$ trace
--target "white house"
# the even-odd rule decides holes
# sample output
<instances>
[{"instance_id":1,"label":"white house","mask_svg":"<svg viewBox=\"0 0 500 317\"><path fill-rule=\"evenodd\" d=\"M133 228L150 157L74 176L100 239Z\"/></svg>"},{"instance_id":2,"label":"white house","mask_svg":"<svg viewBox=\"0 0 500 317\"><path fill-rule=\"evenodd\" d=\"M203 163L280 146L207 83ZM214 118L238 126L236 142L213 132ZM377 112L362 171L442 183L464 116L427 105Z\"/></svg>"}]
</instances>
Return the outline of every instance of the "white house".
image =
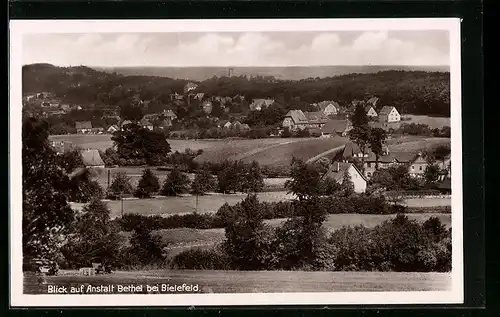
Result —
<instances>
[{"instance_id":1,"label":"white house","mask_svg":"<svg viewBox=\"0 0 500 317\"><path fill-rule=\"evenodd\" d=\"M379 121L380 122L387 123L400 122L401 118L400 114L394 106L384 106L379 113L378 117Z\"/></svg>"},{"instance_id":2,"label":"white house","mask_svg":"<svg viewBox=\"0 0 500 317\"><path fill-rule=\"evenodd\" d=\"M317 106L320 110L322 112L326 115L328 116L331 115L335 115L338 113L339 107L340 107L338 103L334 101L323 101L319 103L318 102Z\"/></svg>"},{"instance_id":3,"label":"white house","mask_svg":"<svg viewBox=\"0 0 500 317\"><path fill-rule=\"evenodd\" d=\"M376 118L378 116L376 111L375 110L373 106L369 105L368 104L365 108L366 115L369 117Z\"/></svg>"},{"instance_id":4,"label":"white house","mask_svg":"<svg viewBox=\"0 0 500 317\"><path fill-rule=\"evenodd\" d=\"M107 130L107 132L111 134L119 130L119 128L115 125L111 125Z\"/></svg>"},{"instance_id":5,"label":"white house","mask_svg":"<svg viewBox=\"0 0 500 317\"><path fill-rule=\"evenodd\" d=\"M338 183L342 184L344 177L346 173L350 176L351 180L354 185L354 191L357 193L362 193L366 191L367 184L367 180L363 174L358 170L354 164L346 162L335 162L330 165L329 169L323 177L324 178L328 177L333 179Z\"/></svg>"}]
</instances>

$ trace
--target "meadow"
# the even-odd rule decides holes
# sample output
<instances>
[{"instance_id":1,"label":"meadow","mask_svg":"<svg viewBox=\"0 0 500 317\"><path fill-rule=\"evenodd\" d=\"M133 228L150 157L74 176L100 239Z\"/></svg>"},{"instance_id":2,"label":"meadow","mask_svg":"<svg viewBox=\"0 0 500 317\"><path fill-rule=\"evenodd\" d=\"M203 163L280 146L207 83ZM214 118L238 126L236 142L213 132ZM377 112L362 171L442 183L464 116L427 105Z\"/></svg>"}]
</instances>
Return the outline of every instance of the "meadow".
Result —
<instances>
[{"instance_id":1,"label":"meadow","mask_svg":"<svg viewBox=\"0 0 500 317\"><path fill-rule=\"evenodd\" d=\"M403 117L406 119L410 119L407 121L403 121L403 123L407 123L422 124L428 125L431 129L437 128L440 129L445 126L451 127L450 126L450 118L448 117L434 117L422 115L404 115Z\"/></svg>"},{"instance_id":2,"label":"meadow","mask_svg":"<svg viewBox=\"0 0 500 317\"><path fill-rule=\"evenodd\" d=\"M131 284L147 284L151 285L162 284L178 285L187 284L198 285L200 293L281 293L304 292L340 292L395 291L445 291L451 289L451 273L383 272L315 272L293 271L225 271L165 270L129 271L118 271L109 275L89 276L79 276L76 271L60 271L60 275L41 277L25 273L23 280L23 293L28 294L47 294L47 285L56 285L70 287L79 287L83 284L100 285L120 284L124 285Z\"/></svg>"},{"instance_id":3,"label":"meadow","mask_svg":"<svg viewBox=\"0 0 500 317\"><path fill-rule=\"evenodd\" d=\"M184 214L194 212L196 208L196 197L189 195L175 197L166 197L146 199L123 199L123 213L133 213L145 215L162 215L167 216L175 214ZM198 197L198 213L215 213L225 202L232 206L245 198L247 194L220 194L215 193ZM409 207L451 206L451 198L438 198L434 199L418 198L404 200L403 204ZM256 194L260 202L274 202L290 200L294 198L292 194L289 194L285 191L276 191L272 192L261 192ZM122 202L118 200L116 201L106 201L109 209L111 218L120 217L122 208ZM72 207L76 209L82 208L83 204L77 203L71 203Z\"/></svg>"}]
</instances>

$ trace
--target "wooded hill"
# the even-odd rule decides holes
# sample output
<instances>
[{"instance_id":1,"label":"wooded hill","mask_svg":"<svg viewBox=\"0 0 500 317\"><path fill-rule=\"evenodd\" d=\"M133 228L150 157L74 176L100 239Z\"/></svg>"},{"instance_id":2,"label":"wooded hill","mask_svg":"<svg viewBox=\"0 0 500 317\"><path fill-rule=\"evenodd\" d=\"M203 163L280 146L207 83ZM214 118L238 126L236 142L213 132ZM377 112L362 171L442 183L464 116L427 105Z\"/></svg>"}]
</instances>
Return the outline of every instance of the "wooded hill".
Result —
<instances>
[{"instance_id":1,"label":"wooded hill","mask_svg":"<svg viewBox=\"0 0 500 317\"><path fill-rule=\"evenodd\" d=\"M364 100L372 96L380 97L379 105L395 105L402 114L413 114L439 116L450 116L450 81L449 72L404 71L396 70L365 74L352 74L322 78L310 78L296 81L276 79L268 76L264 77L260 76L248 78L244 76L222 77L214 77L198 83L197 91L203 92L208 96L225 96L244 95L248 101L255 98L266 98L290 100L299 96L301 101L310 103L325 100L334 100L343 105L349 104L353 99ZM74 67L58 67L48 64L23 65L23 93L27 94L44 91L53 92L65 102L82 104L101 103L116 105L125 98L129 98L134 95L139 95L142 100L156 100L166 103L170 102L170 93L182 93L187 80L150 76L126 76L98 71L84 66Z\"/></svg>"}]
</instances>

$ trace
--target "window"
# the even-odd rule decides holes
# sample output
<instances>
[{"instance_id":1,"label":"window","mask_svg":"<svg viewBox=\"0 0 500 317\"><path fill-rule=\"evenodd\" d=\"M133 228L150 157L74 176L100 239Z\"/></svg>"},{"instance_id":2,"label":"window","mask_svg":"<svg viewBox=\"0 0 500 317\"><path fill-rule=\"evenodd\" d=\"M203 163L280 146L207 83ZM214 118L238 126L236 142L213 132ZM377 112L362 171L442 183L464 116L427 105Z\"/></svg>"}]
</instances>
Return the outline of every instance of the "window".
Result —
<instances>
[{"instance_id":1,"label":"window","mask_svg":"<svg viewBox=\"0 0 500 317\"><path fill-rule=\"evenodd\" d=\"M367 165L370 169L371 168L371 164L373 163L369 162L368 161Z\"/></svg>"},{"instance_id":2,"label":"window","mask_svg":"<svg viewBox=\"0 0 500 317\"><path fill-rule=\"evenodd\" d=\"M414 166L412 164L411 169L414 170Z\"/></svg>"},{"instance_id":3,"label":"window","mask_svg":"<svg viewBox=\"0 0 500 317\"><path fill-rule=\"evenodd\" d=\"M371 177L371 172L368 172L367 175L369 177Z\"/></svg>"},{"instance_id":4,"label":"window","mask_svg":"<svg viewBox=\"0 0 500 317\"><path fill-rule=\"evenodd\" d=\"M421 171L422 170L422 166L419 166L419 170Z\"/></svg>"}]
</instances>

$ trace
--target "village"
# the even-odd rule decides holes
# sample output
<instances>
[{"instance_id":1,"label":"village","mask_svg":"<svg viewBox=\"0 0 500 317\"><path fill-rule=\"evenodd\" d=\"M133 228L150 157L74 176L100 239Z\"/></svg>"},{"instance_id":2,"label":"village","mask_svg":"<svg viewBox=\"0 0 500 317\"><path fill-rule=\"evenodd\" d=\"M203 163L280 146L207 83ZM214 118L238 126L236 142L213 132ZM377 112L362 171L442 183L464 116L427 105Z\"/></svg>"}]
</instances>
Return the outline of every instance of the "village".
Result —
<instances>
[{"instance_id":1,"label":"village","mask_svg":"<svg viewBox=\"0 0 500 317\"><path fill-rule=\"evenodd\" d=\"M146 86L136 89L119 86L108 93L96 93L98 101L78 104L62 93L45 92L27 93L23 100L23 114L28 126L46 122L48 149L39 150L61 167L67 188L60 198L69 207L64 212L73 212L76 231L60 250L63 260L58 262L49 257L26 258L26 270L37 270L46 276L84 276L89 278L118 271L132 271L152 265L173 270L306 270L310 266L300 258L289 258L293 252L307 252L288 233L296 230L306 236L322 236L327 246L344 245L347 230L366 230L366 233L352 232L362 241L372 235L379 246L402 234L416 235L418 246L443 260L433 262L424 260L428 253L417 253L404 265L374 249L370 253L374 260L357 262L328 251L326 259L311 270L365 271L414 270L429 272L445 272L449 270L451 253L437 254L447 246L451 223L451 164L450 129L446 119L408 113L404 104L385 101L381 94L373 93L350 99L317 98L314 102L300 94L284 93L216 93L218 84L185 82L182 86L164 93L145 94ZM78 237L103 237L96 244L105 241L106 252L89 250ZM439 227L439 244L428 244L426 228ZM265 239L258 243L270 245L238 253L245 248L246 239ZM107 226L92 228L93 216L102 220ZM267 236L252 238L255 228L266 231ZM346 252L364 252L357 246L346 245ZM272 249L282 241L290 243L285 250ZM312 217L312 228L297 219ZM244 79L250 85L260 85L259 79ZM269 260L247 262L254 256ZM244 80L226 76L222 81ZM287 82L271 81L275 84L292 85ZM386 257L386 261L377 261L376 257ZM387 237L384 230L395 231ZM326 231L315 231L316 225Z\"/></svg>"}]
</instances>

